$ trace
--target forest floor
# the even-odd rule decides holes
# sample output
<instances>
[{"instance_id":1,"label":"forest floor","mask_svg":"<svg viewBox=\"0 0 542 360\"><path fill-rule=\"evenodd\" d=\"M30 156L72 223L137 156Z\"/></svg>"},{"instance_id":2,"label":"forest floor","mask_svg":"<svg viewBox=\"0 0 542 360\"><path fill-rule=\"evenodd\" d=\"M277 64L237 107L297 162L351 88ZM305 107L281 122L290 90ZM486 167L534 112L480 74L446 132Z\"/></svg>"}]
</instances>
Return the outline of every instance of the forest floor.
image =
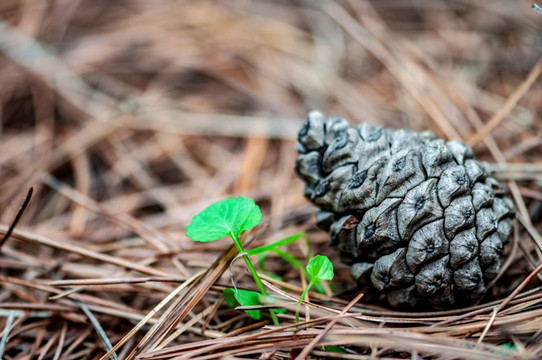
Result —
<instances>
[{"instance_id":1,"label":"forest floor","mask_svg":"<svg viewBox=\"0 0 542 360\"><path fill-rule=\"evenodd\" d=\"M339 1L191 0L180 1L2 0L0 4L0 235L5 235L31 187L34 193L12 235L0 247L0 355L5 359L102 359L132 359L290 358L385 359L542 359L542 173L542 17L526 1L343 0ZM329 236L315 227L315 209L303 196L303 184L294 173L296 135L308 111L316 109L346 118L354 125L367 121L379 126L433 131L439 138L460 140L472 147L476 157L491 164L517 206L517 219L499 278L477 306L438 312L398 312L356 286L335 251L328 246ZM263 212L262 223L244 236L246 248L261 246L302 231L308 233L310 248L301 240L283 248L304 265L307 252L329 256L335 266L335 278L323 286L325 294L310 292L297 324L294 319L296 303L306 282L304 274L275 254L266 256L265 271L257 266L268 292L287 310L275 325L264 310L260 321L225 303L222 292L234 280L240 288L257 290L241 259L230 265L235 253L228 239L196 244L184 235L191 217L215 201L239 195L254 199Z\"/></svg>"}]
</instances>

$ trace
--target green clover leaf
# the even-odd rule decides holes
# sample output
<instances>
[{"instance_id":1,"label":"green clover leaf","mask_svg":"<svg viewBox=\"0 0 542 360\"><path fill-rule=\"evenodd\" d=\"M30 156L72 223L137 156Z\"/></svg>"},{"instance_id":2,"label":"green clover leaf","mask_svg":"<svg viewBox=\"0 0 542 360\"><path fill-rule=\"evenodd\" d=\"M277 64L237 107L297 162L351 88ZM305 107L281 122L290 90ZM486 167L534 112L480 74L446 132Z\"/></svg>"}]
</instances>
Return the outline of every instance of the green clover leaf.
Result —
<instances>
[{"instance_id":1,"label":"green clover leaf","mask_svg":"<svg viewBox=\"0 0 542 360\"><path fill-rule=\"evenodd\" d=\"M195 241L206 242L217 240L232 234L237 238L242 231L250 229L259 224L262 216L260 209L253 200L240 196L236 198L229 198L212 204L193 217L186 230L186 236Z\"/></svg>"},{"instance_id":2,"label":"green clover leaf","mask_svg":"<svg viewBox=\"0 0 542 360\"><path fill-rule=\"evenodd\" d=\"M311 259L306 267L306 271L307 271L311 278L309 283L302 293L298 301L296 312L296 322L299 322L299 309L302 302L310 288L314 285L322 281L328 280L332 280L334 276L333 266L330 260L325 256L321 255L317 255Z\"/></svg>"},{"instance_id":3,"label":"green clover leaf","mask_svg":"<svg viewBox=\"0 0 542 360\"><path fill-rule=\"evenodd\" d=\"M311 276L311 280L310 281L315 283L321 281L332 280L334 275L333 266L330 260L326 256L318 255L310 260L306 268L308 272Z\"/></svg>"},{"instance_id":4,"label":"green clover leaf","mask_svg":"<svg viewBox=\"0 0 542 360\"><path fill-rule=\"evenodd\" d=\"M261 305L260 300L261 294L257 292L239 289L227 288L223 290L223 296L227 304L232 307L236 307L238 303L242 306ZM261 310L245 310L254 320L259 320L261 316Z\"/></svg>"}]
</instances>

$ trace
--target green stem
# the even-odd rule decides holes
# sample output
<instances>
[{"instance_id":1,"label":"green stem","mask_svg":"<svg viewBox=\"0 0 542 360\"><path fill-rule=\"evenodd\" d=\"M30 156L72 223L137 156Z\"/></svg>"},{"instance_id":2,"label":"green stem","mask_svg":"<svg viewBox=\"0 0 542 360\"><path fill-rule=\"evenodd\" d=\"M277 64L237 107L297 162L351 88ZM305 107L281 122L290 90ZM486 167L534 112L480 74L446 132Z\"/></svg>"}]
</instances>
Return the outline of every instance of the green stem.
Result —
<instances>
[{"instance_id":1,"label":"green stem","mask_svg":"<svg viewBox=\"0 0 542 360\"><path fill-rule=\"evenodd\" d=\"M243 258L248 268L248 269L257 285L260 291L263 296L267 296L267 293L263 284L252 263L247 255L242 255ZM236 235L232 232L230 232L230 236L238 250L241 254L246 253L240 241ZM274 311L270 309L269 312L275 326L280 326L278 319Z\"/></svg>"},{"instance_id":2,"label":"green stem","mask_svg":"<svg viewBox=\"0 0 542 360\"><path fill-rule=\"evenodd\" d=\"M315 283L311 281L303 291L298 301L296 311L295 317L296 319L296 323L300 322L299 321L299 314L300 306L303 300L310 289L313 285Z\"/></svg>"}]
</instances>

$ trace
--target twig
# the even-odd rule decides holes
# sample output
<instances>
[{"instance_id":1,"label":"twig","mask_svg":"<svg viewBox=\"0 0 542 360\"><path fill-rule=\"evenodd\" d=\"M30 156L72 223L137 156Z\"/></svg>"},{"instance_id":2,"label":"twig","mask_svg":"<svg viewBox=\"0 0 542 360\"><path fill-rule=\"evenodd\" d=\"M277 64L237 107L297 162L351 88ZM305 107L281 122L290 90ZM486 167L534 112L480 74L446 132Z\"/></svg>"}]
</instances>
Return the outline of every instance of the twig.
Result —
<instances>
[{"instance_id":1,"label":"twig","mask_svg":"<svg viewBox=\"0 0 542 360\"><path fill-rule=\"evenodd\" d=\"M28 191L24 201L19 210L15 218L10 226L8 230L0 241L0 251L1 253L1 248L2 246L10 236L25 210L29 203L32 196L33 191L33 187L30 187Z\"/></svg>"},{"instance_id":2,"label":"twig","mask_svg":"<svg viewBox=\"0 0 542 360\"><path fill-rule=\"evenodd\" d=\"M15 311L10 311L10 312L5 325L2 337L0 341L0 359L2 359L7 341L8 336L15 317Z\"/></svg>"},{"instance_id":3,"label":"twig","mask_svg":"<svg viewBox=\"0 0 542 360\"><path fill-rule=\"evenodd\" d=\"M163 271L143 265L137 264L121 258L115 257L85 249L81 247L57 241L38 235L15 230L14 229L12 236L20 240L44 245L81 255L85 257L92 258L102 262L114 264L118 266L137 271L145 274L169 277L172 275ZM8 229L4 226L0 225L0 234L5 234Z\"/></svg>"},{"instance_id":4,"label":"twig","mask_svg":"<svg viewBox=\"0 0 542 360\"><path fill-rule=\"evenodd\" d=\"M152 318L170 301L189 285L196 280L203 274L200 272L189 279L173 291L167 296L157 305L132 329L112 348L108 349L108 353L104 355L101 359L104 359L110 356L124 344Z\"/></svg>"},{"instance_id":5,"label":"twig","mask_svg":"<svg viewBox=\"0 0 542 360\"><path fill-rule=\"evenodd\" d=\"M58 345L52 360L58 360L60 357L62 353L61 353L63 349L66 338L66 337L68 326L67 322L64 322L61 331L59 340ZM119 360L117 359L112 359L115 360Z\"/></svg>"},{"instance_id":6,"label":"twig","mask_svg":"<svg viewBox=\"0 0 542 360\"><path fill-rule=\"evenodd\" d=\"M538 267L530 273L514 290L512 293L497 306L494 309L493 313L484 330L477 342L479 344L482 342L490 328L494 322L498 312L505 308L519 293L529 282L533 278L542 270L542 263Z\"/></svg>"},{"instance_id":7,"label":"twig","mask_svg":"<svg viewBox=\"0 0 542 360\"><path fill-rule=\"evenodd\" d=\"M117 278L89 279L58 280L48 283L52 286L62 287L67 286L67 287L78 286L98 286L103 285L126 284L138 284L150 282L163 282L182 283L188 280L184 278L172 277L161 277L154 276L150 277L126 278Z\"/></svg>"},{"instance_id":8,"label":"twig","mask_svg":"<svg viewBox=\"0 0 542 360\"><path fill-rule=\"evenodd\" d=\"M103 328L99 322L93 314L85 304L79 301L75 301L81 309L89 319L95 329L103 344L107 352L109 353L113 347L108 337ZM116 353L112 352L108 357L113 360L118 360Z\"/></svg>"},{"instance_id":9,"label":"twig","mask_svg":"<svg viewBox=\"0 0 542 360\"><path fill-rule=\"evenodd\" d=\"M526 78L508 98L500 110L492 117L490 121L467 141L467 145L471 147L476 144L497 126L514 107L525 93L528 91L542 72L542 57L532 69Z\"/></svg>"},{"instance_id":10,"label":"twig","mask_svg":"<svg viewBox=\"0 0 542 360\"><path fill-rule=\"evenodd\" d=\"M338 318L336 317L329 322L324 329L324 330L319 333L303 350L296 358L296 360L301 360L306 358L310 352L316 345L326 334L337 322ZM343 308L339 315L341 316L346 314L350 308L358 302L364 295L364 293L359 293L347 306Z\"/></svg>"},{"instance_id":11,"label":"twig","mask_svg":"<svg viewBox=\"0 0 542 360\"><path fill-rule=\"evenodd\" d=\"M126 227L138 234L150 244L163 253L168 253L170 250L166 244L164 239L160 232L126 214L116 214L111 210L99 203L54 178L54 177L46 173L40 175L40 179L43 183L57 191L74 202L91 210L107 216L113 221L118 224Z\"/></svg>"}]
</instances>

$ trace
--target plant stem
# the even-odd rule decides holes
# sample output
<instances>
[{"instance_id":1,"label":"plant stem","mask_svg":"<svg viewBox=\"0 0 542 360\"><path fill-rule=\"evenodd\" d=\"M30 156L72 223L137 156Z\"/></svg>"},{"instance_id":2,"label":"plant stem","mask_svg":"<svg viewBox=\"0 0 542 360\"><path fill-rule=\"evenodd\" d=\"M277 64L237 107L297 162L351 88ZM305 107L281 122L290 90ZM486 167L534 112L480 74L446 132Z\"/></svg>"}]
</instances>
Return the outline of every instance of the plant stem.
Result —
<instances>
[{"instance_id":1,"label":"plant stem","mask_svg":"<svg viewBox=\"0 0 542 360\"><path fill-rule=\"evenodd\" d=\"M252 263L247 255L242 255L243 258L248 268L248 269L257 285L260 291L263 296L267 296L267 293L263 284ZM246 253L240 241L236 235L232 232L230 232L230 236L238 250L241 254ZM269 312L275 326L280 326L278 319L274 311L270 308Z\"/></svg>"},{"instance_id":2,"label":"plant stem","mask_svg":"<svg viewBox=\"0 0 542 360\"><path fill-rule=\"evenodd\" d=\"M299 321L299 314L300 306L303 300L311 287L313 286L314 282L311 281L303 291L298 301L296 311L295 317L296 319L296 323L300 322Z\"/></svg>"}]
</instances>

